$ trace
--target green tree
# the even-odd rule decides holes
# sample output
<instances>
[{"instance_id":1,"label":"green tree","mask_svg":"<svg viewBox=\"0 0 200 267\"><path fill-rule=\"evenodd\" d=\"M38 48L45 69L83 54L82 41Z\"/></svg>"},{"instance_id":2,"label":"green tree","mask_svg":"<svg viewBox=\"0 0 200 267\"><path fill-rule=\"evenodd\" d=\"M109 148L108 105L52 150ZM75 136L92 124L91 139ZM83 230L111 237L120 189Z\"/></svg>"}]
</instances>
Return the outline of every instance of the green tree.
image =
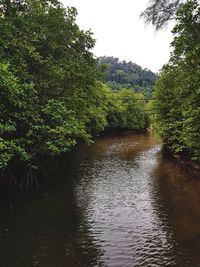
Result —
<instances>
[{"instance_id":1,"label":"green tree","mask_svg":"<svg viewBox=\"0 0 200 267\"><path fill-rule=\"evenodd\" d=\"M128 129L137 129L144 128L143 122L144 118L142 107L135 101L136 96L132 91L126 90L121 91L116 95L105 85L100 82L102 75L103 66L99 68L91 50L95 43L91 32L81 30L76 22L77 11L73 8L63 8L62 4L56 0L21 0L17 1L3 0L0 4L0 30L1 34L0 43L0 149L1 156L0 161L1 179L19 184L29 184L37 181L35 174L39 170L42 157L57 155L69 151L80 139L90 143L93 136L113 123L109 120L111 112L118 115L115 126ZM18 174L20 167L26 174L24 180L22 173ZM124 72L119 72L120 79L124 79ZM124 96L127 100L121 100Z\"/></svg>"},{"instance_id":2,"label":"green tree","mask_svg":"<svg viewBox=\"0 0 200 267\"><path fill-rule=\"evenodd\" d=\"M38 166L38 156L45 155L57 155L68 150L76 143L76 139L86 135L84 125L79 124L75 117L73 112L68 110L66 106L62 101L50 100L45 104L41 106L36 90L33 84L21 84L17 78L9 71L9 66L1 63L0 68L0 100L1 98L0 107L1 116L0 119L0 151L1 155L0 160L0 169L6 170L11 168L12 164L18 165L24 162L30 175L33 174L32 170L37 170ZM27 176L27 181L35 176ZM13 182L17 183L16 174ZM8 181L14 176L8 176Z\"/></svg>"},{"instance_id":3,"label":"green tree","mask_svg":"<svg viewBox=\"0 0 200 267\"><path fill-rule=\"evenodd\" d=\"M88 124L91 118L91 110L97 106L94 100L98 98L100 88L96 81L98 74L96 63L90 50L95 44L90 32L81 31L76 23L77 11L73 8L64 9L58 1L39 1L27 0L25 1L1 1L0 30L1 34L0 45L0 58L3 63L0 67L0 83L1 91L0 96L1 100L0 105L1 109L0 124L1 122L0 143L1 155L0 168L5 170L10 169L13 163L25 162L29 169L38 167L36 161L41 155L57 155L69 150L78 140L83 139L89 141L91 137L91 130ZM96 115L97 129L102 119Z\"/></svg>"},{"instance_id":4,"label":"green tree","mask_svg":"<svg viewBox=\"0 0 200 267\"><path fill-rule=\"evenodd\" d=\"M108 127L111 128L117 129L138 130L144 130L148 127L147 123L145 111L145 102L139 94L135 94L132 90L128 89L123 89L119 91L115 93L114 92L112 97L113 99L109 105L108 116Z\"/></svg>"},{"instance_id":5,"label":"green tree","mask_svg":"<svg viewBox=\"0 0 200 267\"><path fill-rule=\"evenodd\" d=\"M113 91L117 91L123 88L130 88L135 92L144 94L147 99L150 99L152 96L153 88L155 84L155 82L158 77L158 75L150 70L146 69L142 69L139 65L136 64L131 62L121 61L120 62L118 58L110 57L104 57L106 56L97 58L97 62L98 66L102 66L106 65L107 67L106 71L105 72L105 80L107 84Z\"/></svg>"},{"instance_id":6,"label":"green tree","mask_svg":"<svg viewBox=\"0 0 200 267\"><path fill-rule=\"evenodd\" d=\"M157 113L156 119L157 123L157 127L164 141L173 152L182 152L189 157L195 159L200 159L200 128L199 124L200 118L200 111L199 107L200 99L200 39L199 34L200 25L199 21L200 13L200 8L198 1L192 0L186 3L177 11L176 20L176 25L173 31L175 37L172 45L174 49L171 55L170 63L162 69L161 77L156 85L154 99L154 106Z\"/></svg>"}]
</instances>

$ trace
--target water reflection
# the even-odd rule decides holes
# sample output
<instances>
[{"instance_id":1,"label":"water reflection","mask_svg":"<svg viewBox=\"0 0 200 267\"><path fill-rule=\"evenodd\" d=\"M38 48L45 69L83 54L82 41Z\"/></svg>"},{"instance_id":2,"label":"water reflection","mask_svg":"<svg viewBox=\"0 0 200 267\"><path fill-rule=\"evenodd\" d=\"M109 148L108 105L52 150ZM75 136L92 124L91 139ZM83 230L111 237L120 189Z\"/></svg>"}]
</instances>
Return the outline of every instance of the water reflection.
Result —
<instances>
[{"instance_id":1,"label":"water reflection","mask_svg":"<svg viewBox=\"0 0 200 267\"><path fill-rule=\"evenodd\" d=\"M141 135L101 138L89 147L84 145L77 146L72 153L57 164L57 169L49 178L46 188L41 188L39 192L1 197L0 205L1 211L0 236L0 266L23 267L31 266L48 267L111 266L115 267L150 266L200 266L200 181L191 179L180 165L165 157L161 152L161 147L152 135Z\"/></svg>"},{"instance_id":2,"label":"water reflection","mask_svg":"<svg viewBox=\"0 0 200 267\"><path fill-rule=\"evenodd\" d=\"M162 210L160 209L161 214L163 209L167 212L167 222L173 234L171 242L174 242L174 252L176 256L176 266L200 266L200 195L200 179L192 179L191 177L185 168L177 162L171 159L167 159L163 154L159 155L157 168L153 171L156 178L156 184L158 188L158 191L154 190L154 193L158 192L154 197L157 199L162 196L163 203Z\"/></svg>"},{"instance_id":3,"label":"water reflection","mask_svg":"<svg viewBox=\"0 0 200 267\"><path fill-rule=\"evenodd\" d=\"M104 253L100 259L109 266L161 266L174 263L174 257L172 251L172 244L168 242L168 238L167 233L164 228L163 221L158 218L156 209L154 208L152 194L153 181L151 174L157 163L156 156L160 149L160 145L156 145L155 140L149 136L141 136L133 136L120 139L100 140L93 146L92 153L97 149L99 145L106 142L106 148L103 157L97 153L92 165L86 159L84 162L84 170L82 178L76 187L76 195L77 201L85 212L86 220L89 222L90 230L97 244L100 244Z\"/></svg>"},{"instance_id":4,"label":"water reflection","mask_svg":"<svg viewBox=\"0 0 200 267\"><path fill-rule=\"evenodd\" d=\"M0 266L10 267L35 266L43 267L86 266L94 266L101 265L99 258L101 251L97 244L94 243L81 210L76 206L73 188L71 184L71 171L68 174L59 172L59 182L50 182L47 188L41 192L34 192L17 197L11 200L12 196L7 203L4 198L4 204L1 204L1 210L0 245Z\"/></svg>"}]
</instances>

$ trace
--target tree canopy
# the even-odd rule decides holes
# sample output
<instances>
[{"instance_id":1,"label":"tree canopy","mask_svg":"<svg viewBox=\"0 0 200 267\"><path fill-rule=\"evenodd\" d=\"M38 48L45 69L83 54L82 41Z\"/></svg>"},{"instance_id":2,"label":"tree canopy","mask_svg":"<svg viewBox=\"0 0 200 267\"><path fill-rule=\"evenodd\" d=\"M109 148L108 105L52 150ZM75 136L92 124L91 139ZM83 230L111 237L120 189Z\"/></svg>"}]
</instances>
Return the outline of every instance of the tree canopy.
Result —
<instances>
[{"instance_id":1,"label":"tree canopy","mask_svg":"<svg viewBox=\"0 0 200 267\"><path fill-rule=\"evenodd\" d=\"M144 129L146 126L144 118L143 106L137 104L136 96L133 92L128 90L117 93L112 92L108 87L101 82L102 70L97 67L97 63L91 51L95 43L91 32L81 30L76 22L77 12L75 8L64 8L61 3L56 0L21 0L17 1L5 0L0 2L0 30L1 34L0 43L0 152L0 161L1 181L10 182L19 185L37 183L35 173L40 173L41 158L58 155L70 150L79 141L91 142L93 136L107 128L113 128ZM114 123L109 119L117 113L117 118ZM130 103L123 101L122 97L130 98ZM19 173L19 169L24 171Z\"/></svg>"},{"instance_id":2,"label":"tree canopy","mask_svg":"<svg viewBox=\"0 0 200 267\"><path fill-rule=\"evenodd\" d=\"M158 77L159 76L151 71L152 70L147 69L143 69L138 65L134 63L131 62L121 61L117 58L103 56L105 57L101 57L97 58L97 61L98 65L102 66L102 65L107 67L107 69L105 75L105 79L108 85L108 86L112 88L112 90L117 91L120 89L125 88L129 88L133 90L135 92L144 94L146 98L150 99L152 95L153 89L155 82Z\"/></svg>"},{"instance_id":3,"label":"tree canopy","mask_svg":"<svg viewBox=\"0 0 200 267\"><path fill-rule=\"evenodd\" d=\"M200 27L200 6L197 0L190 0L181 6L176 15L176 25L173 30L175 36L172 44L173 50L169 63L162 70L160 79L157 81L155 91L153 104L157 114L155 118L156 122L157 128L167 146L174 152L180 152L189 158L200 160L200 110L199 106L200 100L200 37L199 33Z\"/></svg>"},{"instance_id":4,"label":"tree canopy","mask_svg":"<svg viewBox=\"0 0 200 267\"><path fill-rule=\"evenodd\" d=\"M15 162L25 162L29 168L37 168L37 160L40 155L55 155L69 150L76 142L78 137L89 141L90 133L87 128L90 118L87 114L89 113L88 106L93 107L98 89L96 82L97 75L96 62L90 50L95 44L90 32L81 31L75 21L77 13L74 8L64 9L58 1L26 1L2 1L1 8L0 26L1 36L0 45L1 73L0 84L1 90L0 94L1 98L0 106L1 114L0 120L1 136L0 142L1 160L0 166L5 169Z\"/></svg>"}]
</instances>

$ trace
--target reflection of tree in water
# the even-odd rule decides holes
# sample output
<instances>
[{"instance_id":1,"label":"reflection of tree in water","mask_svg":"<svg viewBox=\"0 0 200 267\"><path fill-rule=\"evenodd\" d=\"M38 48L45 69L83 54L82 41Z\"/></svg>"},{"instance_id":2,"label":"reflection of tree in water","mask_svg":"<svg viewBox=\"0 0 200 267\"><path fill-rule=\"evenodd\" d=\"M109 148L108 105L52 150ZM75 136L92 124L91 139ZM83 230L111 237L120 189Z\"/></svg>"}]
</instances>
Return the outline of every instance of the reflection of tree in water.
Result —
<instances>
[{"instance_id":1,"label":"reflection of tree in water","mask_svg":"<svg viewBox=\"0 0 200 267\"><path fill-rule=\"evenodd\" d=\"M155 203L158 215L160 219L166 227L165 231L168 231L169 241L172 245L175 255L177 261L176 266L200 266L200 180L190 178L190 171L174 159L167 157L164 153L158 157L158 164L153 174L155 178L155 181L153 190Z\"/></svg>"},{"instance_id":2,"label":"reflection of tree in water","mask_svg":"<svg viewBox=\"0 0 200 267\"><path fill-rule=\"evenodd\" d=\"M65 157L48 179L48 185L44 192L29 192L14 198L10 207L3 205L3 199L1 195L0 253L0 266L13 267L37 266L42 267L100 266L105 264L101 263L101 259L109 263L105 255L104 237L99 239L95 232L99 226L91 228L93 211L89 204L96 203L98 215L96 222L99 222L104 208L99 201L93 203L93 197L100 178L104 181L107 176L114 179L106 179L105 188L108 195L108 200L113 197L112 192L116 193L116 200L121 193L112 186L116 184L114 173L118 173L115 178L119 178L116 189L122 180L124 185L123 170L132 170L127 176L129 187L121 194L120 203L126 198L129 204L135 203L137 207L131 206L133 211L127 210L128 217L126 225L122 225L122 229L130 230L133 236L129 235L126 245L132 258L129 262L131 267L132 260L145 261L160 266L199 266L200 260L199 252L200 244L200 214L199 210L200 204L200 181L188 179L188 175L179 164L159 154L156 168L152 174L151 169L156 161L155 154L147 153L149 145L145 143L138 151L147 151L146 156L139 156L134 165L134 156L131 150L136 148L132 146L127 148L127 144L131 144L139 140L135 136L132 140L128 138L121 140L117 139L98 140L96 144L88 148L82 146L75 148L74 152ZM138 195L139 203L134 201L134 194ZM124 152L121 145L123 141L126 148ZM100 200L105 196L100 193ZM116 141L120 146L114 147ZM110 161L114 155L115 162ZM125 191L131 193L124 195ZM122 175L119 174L122 167ZM141 139L140 145L144 144ZM126 229L127 224L131 227ZM135 186L134 190L129 189ZM99 184L101 190L101 180ZM124 253L123 248L120 253ZM109 154L108 151L114 152ZM124 236L124 232L120 233Z\"/></svg>"},{"instance_id":3,"label":"reflection of tree in water","mask_svg":"<svg viewBox=\"0 0 200 267\"><path fill-rule=\"evenodd\" d=\"M5 211L4 218L1 224L0 233L0 266L25 267L30 266L51 267L92 266L101 266L99 259L101 252L97 244L94 243L81 210L76 205L74 197L74 190L72 182L74 178L78 179L78 168L79 162L74 162L76 166L77 172L74 168L73 160L68 158L68 163L64 166L60 165L60 171L56 181L49 182L48 189L45 190L46 193L30 192L24 195L19 199L14 200L15 203L9 212Z\"/></svg>"}]
</instances>

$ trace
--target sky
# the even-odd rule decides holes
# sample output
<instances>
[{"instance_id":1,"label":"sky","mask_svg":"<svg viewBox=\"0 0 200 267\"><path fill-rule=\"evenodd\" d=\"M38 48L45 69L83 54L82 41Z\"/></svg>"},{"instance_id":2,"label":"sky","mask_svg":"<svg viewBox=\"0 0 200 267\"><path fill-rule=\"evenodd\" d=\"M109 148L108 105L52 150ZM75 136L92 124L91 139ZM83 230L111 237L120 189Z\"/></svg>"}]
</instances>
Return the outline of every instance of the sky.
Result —
<instances>
[{"instance_id":1,"label":"sky","mask_svg":"<svg viewBox=\"0 0 200 267\"><path fill-rule=\"evenodd\" d=\"M154 28L150 25L145 25L144 21L140 18L140 14L145 8L147 6L148 0L61 0L65 7L70 6L76 7L78 12L77 22L81 29L86 30L92 29L91 30L96 41L96 45L92 51L95 56L111 56L119 58L121 60L131 61L141 66L141 67L150 69L155 72L158 72L164 64L168 62L171 49L170 44L172 40L171 28L169 27L156 33Z\"/></svg>"}]
</instances>

